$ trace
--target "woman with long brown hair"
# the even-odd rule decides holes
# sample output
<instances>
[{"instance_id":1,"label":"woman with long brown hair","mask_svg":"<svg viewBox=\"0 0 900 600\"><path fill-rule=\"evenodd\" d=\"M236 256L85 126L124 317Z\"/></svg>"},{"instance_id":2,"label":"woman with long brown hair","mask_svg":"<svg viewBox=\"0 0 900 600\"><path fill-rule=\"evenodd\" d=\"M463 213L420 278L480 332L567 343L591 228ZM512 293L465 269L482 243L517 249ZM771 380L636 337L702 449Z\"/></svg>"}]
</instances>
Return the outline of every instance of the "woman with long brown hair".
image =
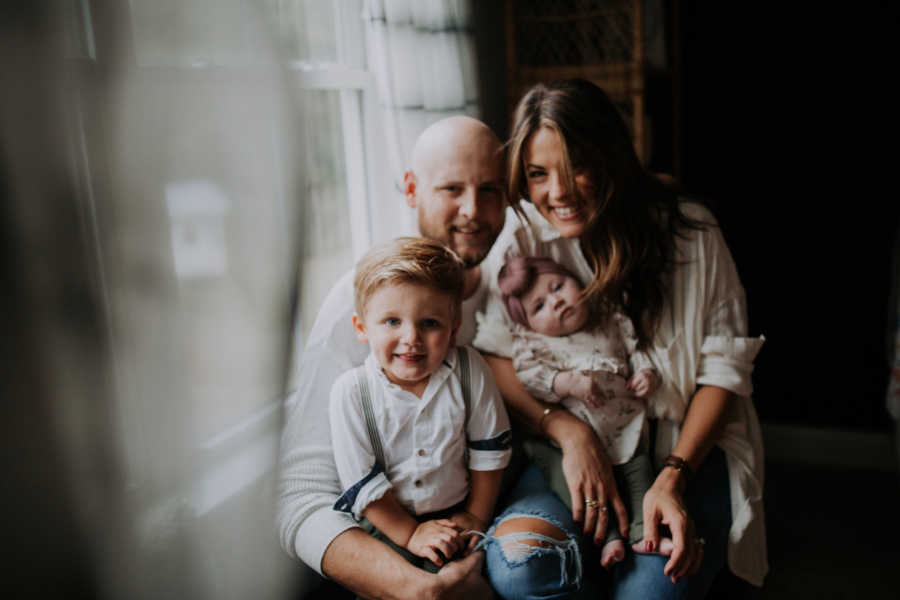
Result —
<instances>
[{"instance_id":1,"label":"woman with long brown hair","mask_svg":"<svg viewBox=\"0 0 900 600\"><path fill-rule=\"evenodd\" d=\"M660 471L643 500L643 552L630 552L612 571L613 598L703 597L722 566L758 586L767 571L762 505L762 449L758 422L750 397L752 363L763 339L748 338L744 292L726 244L709 210L698 204L684 201L644 170L635 154L626 125L603 90L583 79L533 87L520 101L508 150L510 200L522 220L502 233L488 262L496 270L514 256L548 256L578 276L586 287L582 299L598 312L611 305L619 306L632 320L641 347L664 378L662 387L648 399L647 412L655 420L645 435ZM509 355L511 335L500 292L495 289L474 344L486 354L511 413L546 441L527 444L535 460L545 466L543 479L532 466L512 494L512 505L499 517L488 544L488 571L494 586L504 597L530 597L533 593L587 594L579 569L568 570L567 564L591 556L582 537L573 535L574 519L586 540L603 541L610 509L623 529L629 518L609 462L591 427L556 405L535 400L519 381ZM674 547L668 556L658 554L662 526L669 530ZM571 502L571 513L552 500L550 483L559 482L551 489ZM555 559L549 549L559 550L564 578L550 568ZM543 550L523 552L523 545Z\"/></svg>"}]
</instances>

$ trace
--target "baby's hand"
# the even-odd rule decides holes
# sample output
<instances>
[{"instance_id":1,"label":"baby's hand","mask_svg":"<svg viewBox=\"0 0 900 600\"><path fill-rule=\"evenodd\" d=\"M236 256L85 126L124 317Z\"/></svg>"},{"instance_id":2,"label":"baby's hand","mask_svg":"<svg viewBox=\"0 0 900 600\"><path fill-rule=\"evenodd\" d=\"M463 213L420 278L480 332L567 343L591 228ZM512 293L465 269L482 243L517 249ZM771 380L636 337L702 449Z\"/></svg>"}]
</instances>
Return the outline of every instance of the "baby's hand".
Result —
<instances>
[{"instance_id":1,"label":"baby's hand","mask_svg":"<svg viewBox=\"0 0 900 600\"><path fill-rule=\"evenodd\" d=\"M428 559L437 565L443 565L445 558L450 558L460 549L462 542L458 527L454 522L448 519L439 519L426 521L418 525L406 545L407 549L415 555Z\"/></svg>"},{"instance_id":2,"label":"baby's hand","mask_svg":"<svg viewBox=\"0 0 900 600\"><path fill-rule=\"evenodd\" d=\"M554 380L553 388L555 393L560 396L570 396L593 408L597 408L601 407L605 399L602 389L596 381L591 377L575 371L564 371L557 374Z\"/></svg>"},{"instance_id":3,"label":"baby's hand","mask_svg":"<svg viewBox=\"0 0 900 600\"><path fill-rule=\"evenodd\" d=\"M465 542L465 554L469 554L481 538L473 533L466 536L466 532L473 530L483 532L487 529L486 524L481 522L478 518L466 511L462 511L451 515L450 520L454 522L460 530L460 535L464 541L467 536L469 541Z\"/></svg>"},{"instance_id":4,"label":"baby's hand","mask_svg":"<svg viewBox=\"0 0 900 600\"><path fill-rule=\"evenodd\" d=\"M642 369L633 375L628 384L628 388L634 391L635 396L639 398L645 398L652 394L659 386L661 380L655 369Z\"/></svg>"}]
</instances>

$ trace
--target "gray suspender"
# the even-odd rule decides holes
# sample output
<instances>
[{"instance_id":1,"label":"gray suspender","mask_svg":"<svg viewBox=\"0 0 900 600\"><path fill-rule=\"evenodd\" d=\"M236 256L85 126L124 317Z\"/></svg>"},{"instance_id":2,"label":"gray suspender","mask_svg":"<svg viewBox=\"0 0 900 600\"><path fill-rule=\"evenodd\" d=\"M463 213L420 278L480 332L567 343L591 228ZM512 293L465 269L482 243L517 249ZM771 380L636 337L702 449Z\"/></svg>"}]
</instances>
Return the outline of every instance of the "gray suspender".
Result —
<instances>
[{"instance_id":1,"label":"gray suspender","mask_svg":"<svg viewBox=\"0 0 900 600\"><path fill-rule=\"evenodd\" d=\"M470 415L471 396L471 383L469 359L467 351L460 345L457 350L462 391L464 402L466 418Z\"/></svg>"},{"instance_id":2,"label":"gray suspender","mask_svg":"<svg viewBox=\"0 0 900 600\"><path fill-rule=\"evenodd\" d=\"M359 388L362 406L366 423L366 427L377 465L386 473L386 463L380 435L376 425L368 381L365 371L365 366L363 365L355 369L357 384ZM468 353L461 345L457 350L460 379L465 409L466 422L470 413L471 395L471 379Z\"/></svg>"},{"instance_id":3,"label":"gray suspender","mask_svg":"<svg viewBox=\"0 0 900 600\"><path fill-rule=\"evenodd\" d=\"M384 472L386 463L382 446L380 435L376 426L368 382L365 371L365 365L356 368L356 378L360 391L360 395L368 434L375 458L376 463Z\"/></svg>"}]
</instances>

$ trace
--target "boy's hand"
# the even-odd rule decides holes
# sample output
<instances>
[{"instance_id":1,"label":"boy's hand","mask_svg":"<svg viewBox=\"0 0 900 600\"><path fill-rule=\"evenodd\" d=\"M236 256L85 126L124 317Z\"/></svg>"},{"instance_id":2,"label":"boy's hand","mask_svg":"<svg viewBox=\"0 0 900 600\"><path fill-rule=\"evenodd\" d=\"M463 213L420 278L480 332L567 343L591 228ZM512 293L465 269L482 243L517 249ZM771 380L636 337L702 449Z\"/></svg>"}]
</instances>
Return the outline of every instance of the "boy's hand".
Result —
<instances>
[{"instance_id":1,"label":"boy's hand","mask_svg":"<svg viewBox=\"0 0 900 600\"><path fill-rule=\"evenodd\" d=\"M562 397L570 396L593 408L600 408L606 399L600 386L591 376L574 371L564 371L558 373L554 379L553 387L556 394Z\"/></svg>"},{"instance_id":2,"label":"boy's hand","mask_svg":"<svg viewBox=\"0 0 900 600\"><path fill-rule=\"evenodd\" d=\"M466 511L462 511L454 514L450 518L460 529L460 533L463 543L465 543L464 554L468 555L480 540L479 536L472 534L466 536L466 532L473 530L483 532L487 529L487 525L472 514ZM467 536L469 541L464 541Z\"/></svg>"},{"instance_id":3,"label":"boy's hand","mask_svg":"<svg viewBox=\"0 0 900 600\"><path fill-rule=\"evenodd\" d=\"M406 545L407 549L417 556L429 559L438 566L443 565L445 558L450 558L461 548L462 542L457 525L449 519L439 519L426 521L418 525Z\"/></svg>"},{"instance_id":4,"label":"boy's hand","mask_svg":"<svg viewBox=\"0 0 900 600\"><path fill-rule=\"evenodd\" d=\"M632 390L637 398L645 398L653 393L659 386L661 379L655 370L651 369L642 369L633 375L628 384L628 388Z\"/></svg>"}]
</instances>

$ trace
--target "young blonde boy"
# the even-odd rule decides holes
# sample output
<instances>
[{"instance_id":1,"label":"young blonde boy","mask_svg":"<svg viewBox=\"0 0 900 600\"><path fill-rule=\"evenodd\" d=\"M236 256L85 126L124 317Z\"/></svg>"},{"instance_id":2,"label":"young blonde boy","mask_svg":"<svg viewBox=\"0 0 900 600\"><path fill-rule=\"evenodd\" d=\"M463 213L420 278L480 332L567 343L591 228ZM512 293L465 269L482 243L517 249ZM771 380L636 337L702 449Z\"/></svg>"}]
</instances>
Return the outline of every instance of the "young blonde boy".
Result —
<instances>
[{"instance_id":1,"label":"young blonde boy","mask_svg":"<svg viewBox=\"0 0 900 600\"><path fill-rule=\"evenodd\" d=\"M479 539L468 531L484 531L490 523L502 475L511 455L508 417L489 370L477 351L454 346L455 331L459 328L464 266L460 258L441 244L422 238L399 238L373 248L357 265L353 322L359 340L370 345L370 353L363 366L344 373L333 385L330 401L330 420L335 459L343 492L334 507L366 521L371 534L389 544L412 563L434 572L458 552L468 552Z\"/></svg>"}]
</instances>

